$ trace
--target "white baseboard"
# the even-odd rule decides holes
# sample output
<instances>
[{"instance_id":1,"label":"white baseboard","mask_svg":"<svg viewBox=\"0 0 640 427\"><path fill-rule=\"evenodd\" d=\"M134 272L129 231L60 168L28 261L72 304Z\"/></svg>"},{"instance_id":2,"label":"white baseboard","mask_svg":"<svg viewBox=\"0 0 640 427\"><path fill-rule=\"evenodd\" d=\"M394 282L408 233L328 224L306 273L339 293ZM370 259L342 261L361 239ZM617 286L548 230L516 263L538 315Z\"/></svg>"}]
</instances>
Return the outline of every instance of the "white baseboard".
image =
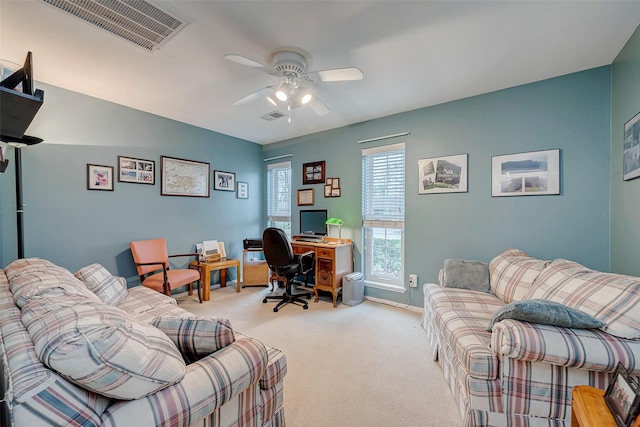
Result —
<instances>
[{"instance_id":1,"label":"white baseboard","mask_svg":"<svg viewBox=\"0 0 640 427\"><path fill-rule=\"evenodd\" d=\"M383 299L367 296L364 298L373 302L384 304L416 312L423 313L425 308L413 306L407 304L395 302Z\"/></svg>"}]
</instances>

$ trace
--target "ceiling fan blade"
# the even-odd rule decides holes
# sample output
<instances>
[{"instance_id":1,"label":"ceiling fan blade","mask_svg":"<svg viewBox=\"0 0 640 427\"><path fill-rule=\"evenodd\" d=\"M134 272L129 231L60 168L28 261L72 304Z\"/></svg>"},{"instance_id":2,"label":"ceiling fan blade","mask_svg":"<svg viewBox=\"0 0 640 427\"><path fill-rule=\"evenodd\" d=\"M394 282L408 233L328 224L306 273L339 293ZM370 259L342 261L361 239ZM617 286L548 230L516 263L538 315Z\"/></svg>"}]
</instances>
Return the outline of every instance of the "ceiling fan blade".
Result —
<instances>
[{"instance_id":1,"label":"ceiling fan blade","mask_svg":"<svg viewBox=\"0 0 640 427\"><path fill-rule=\"evenodd\" d=\"M267 95L274 90L274 86L269 86L264 88L250 94L234 102L231 106L241 106L256 100L262 97Z\"/></svg>"},{"instance_id":2,"label":"ceiling fan blade","mask_svg":"<svg viewBox=\"0 0 640 427\"><path fill-rule=\"evenodd\" d=\"M319 98L315 97L309 102L309 107L319 116L323 116L327 115L330 111L328 107L319 99Z\"/></svg>"},{"instance_id":3,"label":"ceiling fan blade","mask_svg":"<svg viewBox=\"0 0 640 427\"><path fill-rule=\"evenodd\" d=\"M233 54L226 54L224 58L242 65L250 67L255 68L261 69L266 71L268 69L265 65L245 57L241 55Z\"/></svg>"},{"instance_id":4,"label":"ceiling fan blade","mask_svg":"<svg viewBox=\"0 0 640 427\"><path fill-rule=\"evenodd\" d=\"M317 77L317 80L323 82L342 81L363 80L363 74L361 70L355 67L349 67L351 68L334 69L317 71L309 74L309 76Z\"/></svg>"}]
</instances>

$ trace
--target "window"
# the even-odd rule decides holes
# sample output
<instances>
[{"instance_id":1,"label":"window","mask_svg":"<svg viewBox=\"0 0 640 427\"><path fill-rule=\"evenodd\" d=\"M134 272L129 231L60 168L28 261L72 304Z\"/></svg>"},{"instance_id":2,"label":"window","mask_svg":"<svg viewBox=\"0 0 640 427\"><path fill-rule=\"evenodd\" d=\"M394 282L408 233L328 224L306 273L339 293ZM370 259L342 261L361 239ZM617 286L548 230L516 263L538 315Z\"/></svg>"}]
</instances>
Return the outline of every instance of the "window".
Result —
<instances>
[{"instance_id":1,"label":"window","mask_svg":"<svg viewBox=\"0 0 640 427\"><path fill-rule=\"evenodd\" d=\"M362 192L364 249L365 279L367 285L389 290L404 292L404 244L405 196L405 147L403 143L362 150Z\"/></svg>"},{"instance_id":2,"label":"window","mask_svg":"<svg viewBox=\"0 0 640 427\"><path fill-rule=\"evenodd\" d=\"M291 237L291 162L281 162L283 163L272 164L268 165L267 176L267 222L268 227L275 227L283 229L288 236Z\"/></svg>"}]
</instances>

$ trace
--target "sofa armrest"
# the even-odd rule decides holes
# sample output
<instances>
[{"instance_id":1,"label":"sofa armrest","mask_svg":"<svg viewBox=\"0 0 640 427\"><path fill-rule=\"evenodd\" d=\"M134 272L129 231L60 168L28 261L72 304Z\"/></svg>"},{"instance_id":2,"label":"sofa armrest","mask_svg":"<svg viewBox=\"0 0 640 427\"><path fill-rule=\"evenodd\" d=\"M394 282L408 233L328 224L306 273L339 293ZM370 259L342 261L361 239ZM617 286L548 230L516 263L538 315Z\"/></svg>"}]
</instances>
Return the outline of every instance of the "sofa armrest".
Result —
<instances>
[{"instance_id":1,"label":"sofa armrest","mask_svg":"<svg viewBox=\"0 0 640 427\"><path fill-rule=\"evenodd\" d=\"M264 374L267 364L267 350L260 341L246 337L239 337L235 342L200 360L187 366L185 376L182 381L144 398L128 401L119 401L108 408L102 416L103 426L112 426L133 425L140 427L162 425L189 425L202 419L259 381Z\"/></svg>"},{"instance_id":2,"label":"sofa armrest","mask_svg":"<svg viewBox=\"0 0 640 427\"><path fill-rule=\"evenodd\" d=\"M546 363L571 368L578 368L602 372L613 372L619 361L636 375L640 372L640 341L619 338L597 329L577 329L530 323L509 319L495 324L492 331L491 348L501 358L508 357L525 361Z\"/></svg>"}]
</instances>

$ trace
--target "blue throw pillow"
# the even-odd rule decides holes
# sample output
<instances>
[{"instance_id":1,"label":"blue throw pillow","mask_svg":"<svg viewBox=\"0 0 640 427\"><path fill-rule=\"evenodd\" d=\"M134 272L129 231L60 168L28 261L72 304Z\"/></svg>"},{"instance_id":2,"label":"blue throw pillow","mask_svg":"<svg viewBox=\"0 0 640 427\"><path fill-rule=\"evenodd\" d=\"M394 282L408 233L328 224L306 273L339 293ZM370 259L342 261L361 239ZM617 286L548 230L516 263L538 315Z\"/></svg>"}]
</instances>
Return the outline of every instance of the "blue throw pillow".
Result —
<instances>
[{"instance_id":1,"label":"blue throw pillow","mask_svg":"<svg viewBox=\"0 0 640 427\"><path fill-rule=\"evenodd\" d=\"M472 261L460 259L446 259L444 262L444 281L443 286L445 287L465 289L479 291L489 293L491 292L489 276L489 271L488 264L477 261Z\"/></svg>"},{"instance_id":2,"label":"blue throw pillow","mask_svg":"<svg viewBox=\"0 0 640 427\"><path fill-rule=\"evenodd\" d=\"M539 299L530 299L507 304L500 308L495 314L487 327L488 332L492 330L494 324L505 319L511 319L524 321L533 323L564 327L582 329L599 328L605 325L605 323L594 317L580 311L555 302Z\"/></svg>"}]
</instances>

